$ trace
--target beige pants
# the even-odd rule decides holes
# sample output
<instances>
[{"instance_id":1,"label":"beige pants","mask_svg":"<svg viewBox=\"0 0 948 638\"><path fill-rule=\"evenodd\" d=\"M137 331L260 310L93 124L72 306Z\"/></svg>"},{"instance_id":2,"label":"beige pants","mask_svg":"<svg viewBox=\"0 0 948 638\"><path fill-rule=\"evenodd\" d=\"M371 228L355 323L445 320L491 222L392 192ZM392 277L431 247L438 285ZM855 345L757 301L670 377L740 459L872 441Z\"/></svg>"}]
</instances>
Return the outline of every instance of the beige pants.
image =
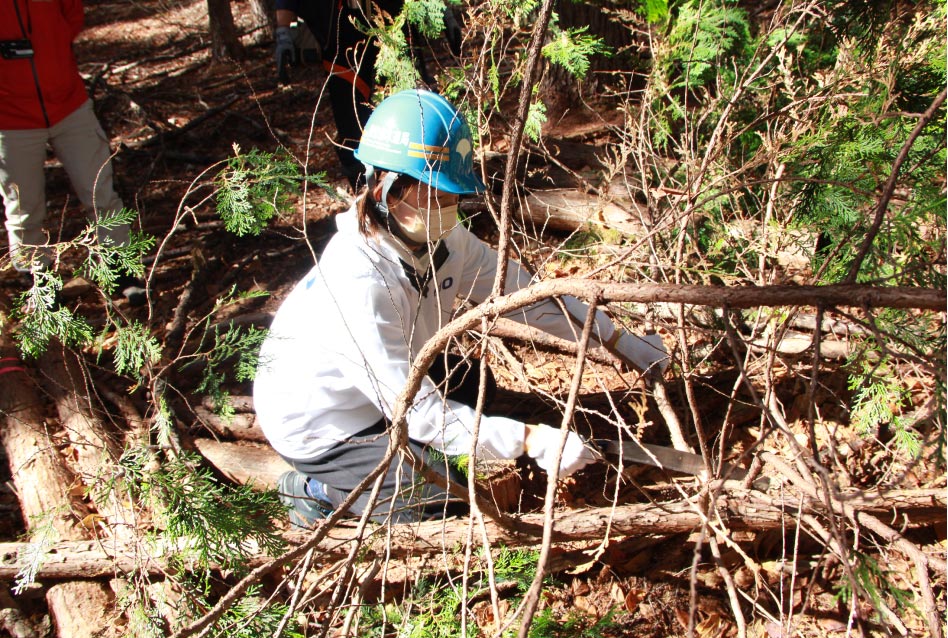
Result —
<instances>
[{"instance_id":1,"label":"beige pants","mask_svg":"<svg viewBox=\"0 0 948 638\"><path fill-rule=\"evenodd\" d=\"M91 101L87 101L57 124L47 129L0 130L0 192L3 197L10 254L15 268L21 271L49 264L49 238L43 228L46 212L45 177L44 167L48 143L62 164L81 203L92 219L97 218L98 211L109 212L121 210L124 205L114 190L109 142L93 111ZM110 239L114 244L125 244L129 237L129 227L125 225L115 228L97 227L98 240Z\"/></svg>"}]
</instances>

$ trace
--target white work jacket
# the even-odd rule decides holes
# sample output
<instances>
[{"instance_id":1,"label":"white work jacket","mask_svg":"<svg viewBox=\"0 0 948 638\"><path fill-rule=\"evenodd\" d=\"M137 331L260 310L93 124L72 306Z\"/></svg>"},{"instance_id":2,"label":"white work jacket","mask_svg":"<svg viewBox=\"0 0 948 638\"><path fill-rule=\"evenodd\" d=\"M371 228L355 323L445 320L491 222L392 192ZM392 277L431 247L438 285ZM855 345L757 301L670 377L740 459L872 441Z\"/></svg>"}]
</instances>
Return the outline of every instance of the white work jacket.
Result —
<instances>
[{"instance_id":1,"label":"white work jacket","mask_svg":"<svg viewBox=\"0 0 948 638\"><path fill-rule=\"evenodd\" d=\"M379 421L384 415L390 419L396 398L406 385L411 363L427 340L453 317L456 298L478 303L490 294L497 267L497 253L460 224L443 239L449 254L427 282L412 282L403 262L413 266L422 280L431 260L430 256L415 257L396 239L381 231L375 240L358 233L354 207L337 218L338 229L314 268L298 283L277 312L262 348L254 388L255 408L264 433L277 452L293 460L309 460ZM426 376L407 416L409 437L451 455L470 453L475 412L471 407L443 398L431 380ZM515 458L523 453L523 423L494 415L481 417L477 454L493 458ZM569 322L555 302L546 301L510 314L511 318L563 338L575 340L580 330ZM510 261L505 288L509 293L529 285L531 277L518 265ZM564 300L574 317L584 318L587 307L573 297ZM600 311L596 327L607 339L613 332L612 322Z\"/></svg>"}]
</instances>

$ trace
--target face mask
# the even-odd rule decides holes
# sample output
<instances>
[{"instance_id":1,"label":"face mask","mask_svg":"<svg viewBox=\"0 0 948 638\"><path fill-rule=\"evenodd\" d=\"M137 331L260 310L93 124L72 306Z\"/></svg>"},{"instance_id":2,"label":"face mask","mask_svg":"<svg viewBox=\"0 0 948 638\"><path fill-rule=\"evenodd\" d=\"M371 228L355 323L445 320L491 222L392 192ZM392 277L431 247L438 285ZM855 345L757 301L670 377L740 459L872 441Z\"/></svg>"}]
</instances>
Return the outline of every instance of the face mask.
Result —
<instances>
[{"instance_id":1,"label":"face mask","mask_svg":"<svg viewBox=\"0 0 948 638\"><path fill-rule=\"evenodd\" d=\"M398 222L401 228L407 238L419 244L438 241L457 225L457 221L458 205L436 207L427 211L418 209L406 202L402 202L416 213L404 223Z\"/></svg>"}]
</instances>

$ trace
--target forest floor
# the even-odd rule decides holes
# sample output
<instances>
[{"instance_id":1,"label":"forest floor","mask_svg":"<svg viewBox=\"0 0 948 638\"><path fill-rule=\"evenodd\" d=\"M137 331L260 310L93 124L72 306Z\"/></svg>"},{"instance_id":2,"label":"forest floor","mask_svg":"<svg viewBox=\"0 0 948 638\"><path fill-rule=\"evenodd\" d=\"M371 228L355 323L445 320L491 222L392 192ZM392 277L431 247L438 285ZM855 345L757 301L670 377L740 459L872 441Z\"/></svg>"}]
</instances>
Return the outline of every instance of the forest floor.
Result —
<instances>
[{"instance_id":1,"label":"forest floor","mask_svg":"<svg viewBox=\"0 0 948 638\"><path fill-rule=\"evenodd\" d=\"M324 76L318 67L294 67L292 85L278 86L270 42L247 45L244 61L209 62L203 1L170 3L159 0L89 0L86 4L87 27L75 48L99 117L117 152L114 163L118 189L128 207L139 211L141 230L158 238L161 258L147 261L152 294L150 307L121 311L148 324L161 342L198 264L202 271L198 293L203 299L189 311L193 319L211 312L216 299L233 286L243 291L267 291L267 296L241 303L233 313L273 313L334 231L333 215L347 208L348 185L339 170L331 141L334 131L328 97L318 94ZM695 634L704 638L730 637L737 632L720 571L697 535L691 533L615 540L597 560L559 572L543 601L558 623L575 622L568 635L659 637L686 635L689 609L695 609ZM850 610L835 598L841 567L822 559L825 549L808 537L794 540L792 530L736 534L734 547L724 549L723 561L759 608L750 614L749 636L846 635ZM235 149L273 151L284 146L312 172L322 171L343 196L335 199L318 187L299 199L296 214L278 220L258 236L237 237L225 231L213 204L213 180ZM552 397L567 393L571 359L511 344L508 350L523 368L501 358L496 374L515 415L534 422L556 413L545 399L522 402L539 385ZM602 433L595 414L608 400L600 390L605 387L645 438L668 443L654 410L638 420L633 411L641 390L608 366L597 366L584 378L584 400L588 422L578 425ZM85 225L60 164L51 159L48 168L49 228L55 237L73 238ZM724 422L736 371L709 367L696 386L709 433L718 431ZM608 506L614 495L605 471L592 469L563 484L561 507ZM822 420L834 424L837 439L845 431L846 375L827 370L822 379ZM547 145L582 143L593 147L603 141L588 131L591 118L578 114L554 120L546 132ZM623 499L642 502L655 497L654 484L694 486L694 479L671 479L644 468L628 473ZM760 414L747 400L742 413L729 417L731 457L736 457L758 439ZM807 387L789 371L792 361L778 397L803 438L807 433L801 419ZM66 302L93 322L104 321L101 296L81 286ZM529 468L520 466L526 495L518 507L536 511L544 485ZM851 485L871 484L872 448L851 451L858 458ZM943 480L937 467L915 467L911 487L930 487ZM9 268L0 272L4 311L22 282ZM0 540L11 540L23 534L23 521L0 516ZM944 534L925 529L914 539L924 546L943 544ZM908 575L913 567L895 554L885 568ZM16 511L16 496L8 491L0 492L0 511ZM756 576L740 566L745 552L762 568ZM799 569L794 584L787 583L786 561L796 559ZM487 242L496 238L487 221L474 226ZM777 620L792 606L797 611L792 629ZM59 270L69 273L79 255L65 254ZM678 410L687 410L682 388L672 387ZM234 386L233 394L249 394L249 387ZM576 261L562 267L575 275ZM790 557L787 543L798 542ZM145 402L140 389L133 399Z\"/></svg>"}]
</instances>

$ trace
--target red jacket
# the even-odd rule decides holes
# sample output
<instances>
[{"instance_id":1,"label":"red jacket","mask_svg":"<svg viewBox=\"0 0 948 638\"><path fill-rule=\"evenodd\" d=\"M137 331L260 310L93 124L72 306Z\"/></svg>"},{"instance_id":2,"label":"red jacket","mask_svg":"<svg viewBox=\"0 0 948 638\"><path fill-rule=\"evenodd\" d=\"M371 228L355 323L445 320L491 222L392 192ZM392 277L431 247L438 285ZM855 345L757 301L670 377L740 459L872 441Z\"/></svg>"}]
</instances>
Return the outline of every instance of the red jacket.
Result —
<instances>
[{"instance_id":1,"label":"red jacket","mask_svg":"<svg viewBox=\"0 0 948 638\"><path fill-rule=\"evenodd\" d=\"M87 94L72 48L72 42L84 26L84 18L82 0L0 0L0 40L31 40L35 56L25 59L0 59L0 130L11 130L47 128L57 123L74 111L87 100Z\"/></svg>"}]
</instances>

